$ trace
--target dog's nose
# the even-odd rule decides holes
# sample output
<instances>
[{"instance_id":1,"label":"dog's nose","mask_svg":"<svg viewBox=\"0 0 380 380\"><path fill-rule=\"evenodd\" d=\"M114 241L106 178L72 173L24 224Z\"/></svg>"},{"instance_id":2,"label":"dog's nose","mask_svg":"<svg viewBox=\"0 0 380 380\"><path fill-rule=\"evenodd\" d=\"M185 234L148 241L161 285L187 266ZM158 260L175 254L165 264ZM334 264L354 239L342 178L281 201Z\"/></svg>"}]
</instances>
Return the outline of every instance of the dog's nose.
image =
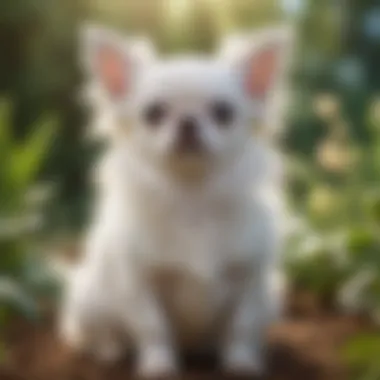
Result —
<instances>
[{"instance_id":1,"label":"dog's nose","mask_svg":"<svg viewBox=\"0 0 380 380\"><path fill-rule=\"evenodd\" d=\"M181 119L178 126L180 139L184 142L188 142L190 143L196 141L198 138L198 125L197 121L194 117L190 116L186 116Z\"/></svg>"},{"instance_id":2,"label":"dog's nose","mask_svg":"<svg viewBox=\"0 0 380 380\"><path fill-rule=\"evenodd\" d=\"M181 152L192 152L192 153L200 151L202 147L202 142L199 135L199 126L197 120L191 116L187 116L182 118L179 122L178 126L177 145L177 149Z\"/></svg>"}]
</instances>

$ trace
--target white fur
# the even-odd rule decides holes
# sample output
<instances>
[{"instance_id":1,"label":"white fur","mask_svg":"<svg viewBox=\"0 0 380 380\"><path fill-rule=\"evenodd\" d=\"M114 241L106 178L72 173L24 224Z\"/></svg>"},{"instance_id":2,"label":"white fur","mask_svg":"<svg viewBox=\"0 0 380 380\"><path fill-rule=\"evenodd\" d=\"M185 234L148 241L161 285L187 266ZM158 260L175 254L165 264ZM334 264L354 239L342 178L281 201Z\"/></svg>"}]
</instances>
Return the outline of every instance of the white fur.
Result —
<instances>
[{"instance_id":1,"label":"white fur","mask_svg":"<svg viewBox=\"0 0 380 380\"><path fill-rule=\"evenodd\" d=\"M253 104L241 91L237 71L223 59L182 58L177 60L151 62L137 81L123 107L111 110L113 117L108 119L110 134L110 145L98 168L98 200L84 249L84 256L69 281L62 313L62 329L65 340L80 349L91 349L106 359L113 358L124 344L135 346L139 352L138 371L147 376L168 374L177 371L176 345L192 346L212 342L220 348L225 368L234 371L258 371L262 369L262 349L266 329L279 312L280 296L273 280L276 273L278 257L282 244L281 160L263 140L252 135L251 125ZM175 155L172 150L176 135L175 122L179 116L188 113L196 115L201 124L200 136L207 150L206 157L183 157ZM207 114L207 106L214 98L227 98L235 106L237 115L231 128L224 130L213 125ZM163 126L153 130L146 127L140 118L142 108L153 99L163 96L171 108L171 115Z\"/></svg>"}]
</instances>

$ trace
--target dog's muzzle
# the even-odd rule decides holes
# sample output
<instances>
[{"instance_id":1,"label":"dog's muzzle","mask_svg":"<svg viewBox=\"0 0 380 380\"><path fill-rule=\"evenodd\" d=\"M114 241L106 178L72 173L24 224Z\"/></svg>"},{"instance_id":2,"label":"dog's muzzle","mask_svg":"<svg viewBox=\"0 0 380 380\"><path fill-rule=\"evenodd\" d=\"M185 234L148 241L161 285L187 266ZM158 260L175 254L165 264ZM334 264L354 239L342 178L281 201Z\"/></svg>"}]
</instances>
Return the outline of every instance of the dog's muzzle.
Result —
<instances>
[{"instance_id":1,"label":"dog's muzzle","mask_svg":"<svg viewBox=\"0 0 380 380\"><path fill-rule=\"evenodd\" d=\"M188 116L183 118L179 121L178 126L176 144L176 152L180 153L193 154L197 154L203 151L203 145L200 134L199 129L199 125L195 117Z\"/></svg>"}]
</instances>

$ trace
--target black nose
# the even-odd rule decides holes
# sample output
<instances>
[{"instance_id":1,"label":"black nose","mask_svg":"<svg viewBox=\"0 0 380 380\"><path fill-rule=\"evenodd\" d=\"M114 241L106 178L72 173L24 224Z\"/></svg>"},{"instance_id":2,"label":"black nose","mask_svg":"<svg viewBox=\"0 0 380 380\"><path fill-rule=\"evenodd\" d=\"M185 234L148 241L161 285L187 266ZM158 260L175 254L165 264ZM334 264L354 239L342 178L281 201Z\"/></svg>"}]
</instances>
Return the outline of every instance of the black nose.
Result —
<instances>
[{"instance_id":1,"label":"black nose","mask_svg":"<svg viewBox=\"0 0 380 380\"><path fill-rule=\"evenodd\" d=\"M195 117L190 116L186 116L179 120L178 127L177 144L177 148L179 151L194 152L201 150L201 143L199 133L199 126L197 121Z\"/></svg>"},{"instance_id":2,"label":"black nose","mask_svg":"<svg viewBox=\"0 0 380 380\"><path fill-rule=\"evenodd\" d=\"M180 139L184 141L190 141L197 140L198 138L198 125L197 121L194 117L188 116L187 116L180 119L178 127L178 131Z\"/></svg>"}]
</instances>

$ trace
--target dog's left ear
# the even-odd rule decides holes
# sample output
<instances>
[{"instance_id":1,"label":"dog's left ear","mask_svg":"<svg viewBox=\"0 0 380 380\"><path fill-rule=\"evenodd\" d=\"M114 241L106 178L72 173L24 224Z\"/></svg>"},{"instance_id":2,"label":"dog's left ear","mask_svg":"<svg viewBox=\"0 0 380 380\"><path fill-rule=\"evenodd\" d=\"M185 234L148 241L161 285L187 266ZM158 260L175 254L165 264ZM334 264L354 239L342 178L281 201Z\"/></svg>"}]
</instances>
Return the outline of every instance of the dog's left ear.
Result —
<instances>
[{"instance_id":1,"label":"dog's left ear","mask_svg":"<svg viewBox=\"0 0 380 380\"><path fill-rule=\"evenodd\" d=\"M250 35L231 36L223 43L221 49L221 58L229 63L236 74L242 89L248 100L252 102L252 105L255 110L255 116L267 124L269 115L273 117L273 112L277 112L272 107L279 107L279 93L282 88L288 72L294 44L294 30L289 26L265 29Z\"/></svg>"},{"instance_id":2,"label":"dog's left ear","mask_svg":"<svg viewBox=\"0 0 380 380\"><path fill-rule=\"evenodd\" d=\"M145 64L153 58L153 48L147 40L143 39L133 40L129 40L118 33L112 30L96 25L84 24L81 29L80 34L81 62L86 73L89 74L90 80L97 83L109 98L114 101L118 101L130 95L135 81L140 74Z\"/></svg>"}]
</instances>

